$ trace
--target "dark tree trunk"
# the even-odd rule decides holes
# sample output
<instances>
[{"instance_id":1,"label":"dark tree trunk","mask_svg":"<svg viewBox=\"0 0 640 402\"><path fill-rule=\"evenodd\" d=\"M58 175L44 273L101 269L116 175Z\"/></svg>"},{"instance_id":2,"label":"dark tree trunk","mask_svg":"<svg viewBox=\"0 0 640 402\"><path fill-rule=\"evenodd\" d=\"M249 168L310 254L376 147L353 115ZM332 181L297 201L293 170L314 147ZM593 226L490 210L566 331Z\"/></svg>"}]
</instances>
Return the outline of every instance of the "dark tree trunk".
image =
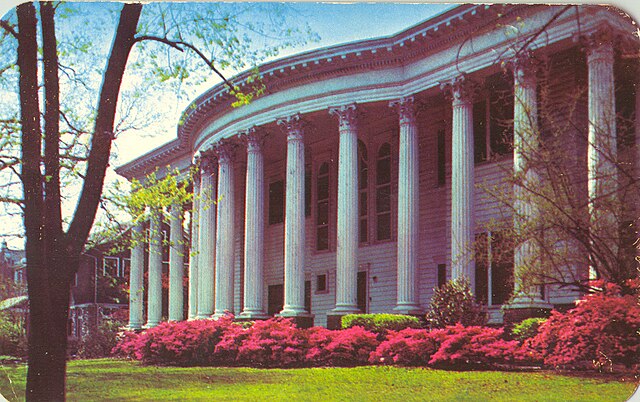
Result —
<instances>
[{"instance_id":1,"label":"dark tree trunk","mask_svg":"<svg viewBox=\"0 0 640 402\"><path fill-rule=\"evenodd\" d=\"M58 65L54 19L54 10L51 3L42 3L40 8L42 21L45 107L44 159L41 152L42 146L38 93L37 22L34 3L25 3L17 7L19 33L18 64L20 71L20 98L22 129L22 177L24 192L28 292L30 301L29 356L26 398L30 401L61 401L65 399L65 382L67 343L67 328L71 280L79 265L79 259L96 215L109 159L118 96L128 57L135 40L136 29L142 8L142 4L124 4L103 80L98 106L98 110L83 188L68 234L63 233L61 221L59 169L59 96ZM46 178L40 173L43 164Z\"/></svg>"}]
</instances>

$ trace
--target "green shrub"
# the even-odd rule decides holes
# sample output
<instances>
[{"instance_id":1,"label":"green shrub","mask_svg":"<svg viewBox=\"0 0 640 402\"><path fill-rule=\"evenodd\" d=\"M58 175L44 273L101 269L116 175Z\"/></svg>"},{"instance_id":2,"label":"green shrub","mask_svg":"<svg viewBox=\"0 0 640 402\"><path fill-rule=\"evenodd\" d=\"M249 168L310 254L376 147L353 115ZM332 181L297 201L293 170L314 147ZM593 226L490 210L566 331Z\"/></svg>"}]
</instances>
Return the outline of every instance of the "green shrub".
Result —
<instances>
[{"instance_id":1,"label":"green shrub","mask_svg":"<svg viewBox=\"0 0 640 402\"><path fill-rule=\"evenodd\" d=\"M117 345L117 335L123 325L121 321L105 318L100 323L94 333L84 336L77 341L77 356L81 358L100 358L109 356L111 351Z\"/></svg>"},{"instance_id":2,"label":"green shrub","mask_svg":"<svg viewBox=\"0 0 640 402\"><path fill-rule=\"evenodd\" d=\"M464 326L482 326L486 324L487 318L483 306L476 302L475 298L471 290L469 283L466 279L453 279L442 286L436 289L430 303L430 307L426 317L428 323L431 328L442 328L460 323Z\"/></svg>"},{"instance_id":3,"label":"green shrub","mask_svg":"<svg viewBox=\"0 0 640 402\"><path fill-rule=\"evenodd\" d=\"M15 316L8 312L0 313L0 355L5 355L17 357L26 357L27 347L26 332L22 320L16 318Z\"/></svg>"},{"instance_id":4,"label":"green shrub","mask_svg":"<svg viewBox=\"0 0 640 402\"><path fill-rule=\"evenodd\" d=\"M421 328L420 320L416 317L407 315L385 314L350 314L342 317L341 325L342 329L346 329L356 326L362 327L366 330L378 333L385 333L388 331L399 331L408 328Z\"/></svg>"},{"instance_id":5,"label":"green shrub","mask_svg":"<svg viewBox=\"0 0 640 402\"><path fill-rule=\"evenodd\" d=\"M514 326L511 331L513 338L521 342L527 339L532 338L537 335L539 326L548 320L545 318L528 318L515 325Z\"/></svg>"}]
</instances>

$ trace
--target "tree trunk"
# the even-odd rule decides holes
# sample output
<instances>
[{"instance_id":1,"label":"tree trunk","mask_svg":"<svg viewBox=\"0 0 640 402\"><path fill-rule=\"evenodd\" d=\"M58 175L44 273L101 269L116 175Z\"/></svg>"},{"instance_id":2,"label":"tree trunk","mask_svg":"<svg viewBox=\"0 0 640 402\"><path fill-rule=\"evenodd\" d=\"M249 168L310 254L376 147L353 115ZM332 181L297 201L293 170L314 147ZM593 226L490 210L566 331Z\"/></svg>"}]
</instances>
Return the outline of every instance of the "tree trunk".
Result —
<instances>
[{"instance_id":1,"label":"tree trunk","mask_svg":"<svg viewBox=\"0 0 640 402\"><path fill-rule=\"evenodd\" d=\"M124 4L104 76L98 106L98 110L82 193L68 232L64 234L61 228L59 178L59 115L57 58L55 42L54 11L50 3L41 4L45 95L45 140L44 159L41 153L42 146L38 92L38 74L36 17L34 3L26 3L17 7L19 32L18 64L20 71L20 97L22 132L22 176L25 203L24 218L26 237L27 274L30 314L28 339L29 357L26 397L28 401L64 401L65 395L67 332L71 280L78 267L80 257L94 221L102 191L106 169L108 165L118 96L129 54L135 42L135 35L142 4ZM40 170L44 161L46 181Z\"/></svg>"}]
</instances>

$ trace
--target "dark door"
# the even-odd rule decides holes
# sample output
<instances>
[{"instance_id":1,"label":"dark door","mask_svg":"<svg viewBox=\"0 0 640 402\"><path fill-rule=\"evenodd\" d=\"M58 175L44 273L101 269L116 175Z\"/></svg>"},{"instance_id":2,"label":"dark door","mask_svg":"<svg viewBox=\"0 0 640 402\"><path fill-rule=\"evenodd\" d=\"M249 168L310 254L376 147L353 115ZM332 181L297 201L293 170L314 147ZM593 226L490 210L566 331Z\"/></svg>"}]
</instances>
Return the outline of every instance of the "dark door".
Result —
<instances>
[{"instance_id":1,"label":"dark door","mask_svg":"<svg viewBox=\"0 0 640 402\"><path fill-rule=\"evenodd\" d=\"M277 285L272 285L268 287L268 314L272 316L279 313L283 309L284 297L284 288L282 283Z\"/></svg>"},{"instance_id":2,"label":"dark door","mask_svg":"<svg viewBox=\"0 0 640 402\"><path fill-rule=\"evenodd\" d=\"M368 305L367 300L368 300L367 291L367 271L362 271L357 273L357 305L359 310L363 313L367 313L367 309Z\"/></svg>"}]
</instances>

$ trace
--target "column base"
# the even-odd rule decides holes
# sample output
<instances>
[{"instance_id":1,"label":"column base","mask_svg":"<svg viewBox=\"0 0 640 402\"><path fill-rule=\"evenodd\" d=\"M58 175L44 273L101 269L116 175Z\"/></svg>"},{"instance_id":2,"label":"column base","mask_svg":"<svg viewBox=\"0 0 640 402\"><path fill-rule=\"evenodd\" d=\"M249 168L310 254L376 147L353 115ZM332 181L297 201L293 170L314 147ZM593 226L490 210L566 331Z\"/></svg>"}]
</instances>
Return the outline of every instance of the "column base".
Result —
<instances>
[{"instance_id":1,"label":"column base","mask_svg":"<svg viewBox=\"0 0 640 402\"><path fill-rule=\"evenodd\" d=\"M419 305L415 304L399 304L392 310L396 314L400 314L421 317L425 314L424 310Z\"/></svg>"},{"instance_id":2,"label":"column base","mask_svg":"<svg viewBox=\"0 0 640 402\"><path fill-rule=\"evenodd\" d=\"M270 318L270 316L265 313L261 311L244 311L234 319L237 321L245 322L246 321L265 320Z\"/></svg>"},{"instance_id":3,"label":"column base","mask_svg":"<svg viewBox=\"0 0 640 402\"><path fill-rule=\"evenodd\" d=\"M330 311L327 315L327 328L333 330L342 329L342 317L346 315L353 314L361 314L362 312L356 308L343 306L337 306L336 308Z\"/></svg>"},{"instance_id":4,"label":"column base","mask_svg":"<svg viewBox=\"0 0 640 402\"><path fill-rule=\"evenodd\" d=\"M159 322L148 322L141 328L145 329L149 329L157 326L161 323Z\"/></svg>"},{"instance_id":5,"label":"column base","mask_svg":"<svg viewBox=\"0 0 640 402\"><path fill-rule=\"evenodd\" d=\"M314 314L305 313L296 315L285 315L284 311L276 315L276 317L281 317L286 318L292 320L295 325L299 328L309 328L314 326Z\"/></svg>"},{"instance_id":6,"label":"column base","mask_svg":"<svg viewBox=\"0 0 640 402\"><path fill-rule=\"evenodd\" d=\"M124 328L128 331L139 331L143 329L143 325L140 321L140 323L130 323Z\"/></svg>"},{"instance_id":7,"label":"column base","mask_svg":"<svg viewBox=\"0 0 640 402\"><path fill-rule=\"evenodd\" d=\"M226 310L222 312L215 312L211 317L212 319L217 320L221 318L234 315L233 312L231 312L227 310Z\"/></svg>"}]
</instances>

